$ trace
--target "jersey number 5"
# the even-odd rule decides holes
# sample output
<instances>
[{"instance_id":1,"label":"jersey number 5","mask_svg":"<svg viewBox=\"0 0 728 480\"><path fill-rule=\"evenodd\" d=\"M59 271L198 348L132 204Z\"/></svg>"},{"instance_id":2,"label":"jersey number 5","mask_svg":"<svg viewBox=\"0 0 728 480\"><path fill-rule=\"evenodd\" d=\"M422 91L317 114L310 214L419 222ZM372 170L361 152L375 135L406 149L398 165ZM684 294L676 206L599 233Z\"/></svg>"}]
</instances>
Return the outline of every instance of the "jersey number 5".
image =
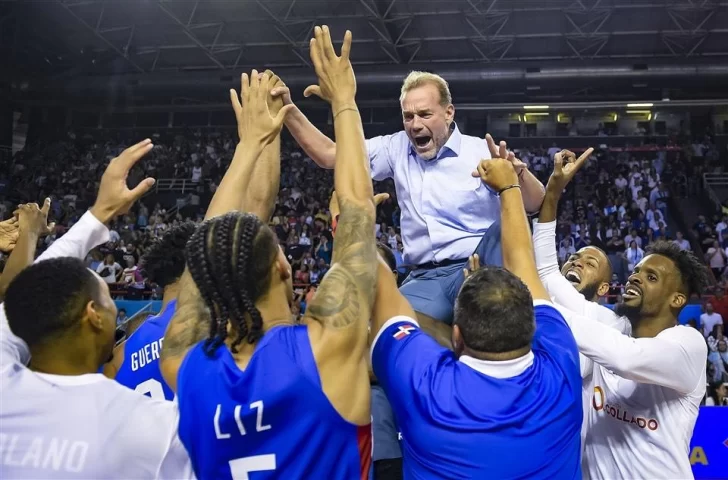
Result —
<instances>
[{"instance_id":1,"label":"jersey number 5","mask_svg":"<svg viewBox=\"0 0 728 480\"><path fill-rule=\"evenodd\" d=\"M268 454L266 455L260 455L241 458L229 461L232 478L235 480L250 480L249 473L261 471L271 471L276 469L276 459L274 454Z\"/></svg>"}]
</instances>

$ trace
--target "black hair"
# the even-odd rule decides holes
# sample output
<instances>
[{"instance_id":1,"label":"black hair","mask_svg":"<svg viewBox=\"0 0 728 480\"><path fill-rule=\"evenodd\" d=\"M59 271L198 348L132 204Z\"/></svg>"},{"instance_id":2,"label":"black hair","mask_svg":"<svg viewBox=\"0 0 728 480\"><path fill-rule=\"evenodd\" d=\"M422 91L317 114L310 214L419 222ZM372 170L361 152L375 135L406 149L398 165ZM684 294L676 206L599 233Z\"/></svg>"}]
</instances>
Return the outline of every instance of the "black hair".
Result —
<instances>
[{"instance_id":1,"label":"black hair","mask_svg":"<svg viewBox=\"0 0 728 480\"><path fill-rule=\"evenodd\" d=\"M274 233L255 216L247 213L232 212L209 220L202 223L191 237L187 245L188 268L210 312L211 320L209 336L205 345L205 352L211 356L227 337L228 322L232 322L237 331L237 336L231 346L232 352L244 340L253 345L262 337L263 318L254 303L268 290L270 282L270 270L278 252L278 244ZM246 322L246 313L250 318L250 322Z\"/></svg>"},{"instance_id":2,"label":"black hair","mask_svg":"<svg viewBox=\"0 0 728 480\"><path fill-rule=\"evenodd\" d=\"M100 292L99 280L79 259L68 257L61 257L39 262L25 269L17 275L7 288L5 300L5 309L10 329L30 347L42 343L55 336L65 333L78 325L88 302L97 300Z\"/></svg>"},{"instance_id":3,"label":"black hair","mask_svg":"<svg viewBox=\"0 0 728 480\"><path fill-rule=\"evenodd\" d=\"M390 269L393 273L397 268L395 255L390 248L386 245L382 243L378 243L376 246L379 253Z\"/></svg>"},{"instance_id":4,"label":"black hair","mask_svg":"<svg viewBox=\"0 0 728 480\"><path fill-rule=\"evenodd\" d=\"M153 242L142 257L140 267L147 279L163 288L179 280L184 270L186 262L185 250L187 243L197 227L195 223L188 221L173 227L165 232L163 236Z\"/></svg>"},{"instance_id":5,"label":"black hair","mask_svg":"<svg viewBox=\"0 0 728 480\"><path fill-rule=\"evenodd\" d=\"M701 295L710 284L709 270L691 251L683 250L676 244L668 241L661 240L655 242L647 248L646 255L654 254L666 257L674 263L680 273L681 279L685 289L684 293L689 297L694 294Z\"/></svg>"},{"instance_id":6,"label":"black hair","mask_svg":"<svg viewBox=\"0 0 728 480\"><path fill-rule=\"evenodd\" d=\"M503 268L491 266L484 266L472 274L464 283L456 299L454 311L454 324L458 325L466 346L479 352L490 353L501 353L510 352L530 345L535 329L533 300L530 292L524 283L516 276Z\"/></svg>"}]
</instances>

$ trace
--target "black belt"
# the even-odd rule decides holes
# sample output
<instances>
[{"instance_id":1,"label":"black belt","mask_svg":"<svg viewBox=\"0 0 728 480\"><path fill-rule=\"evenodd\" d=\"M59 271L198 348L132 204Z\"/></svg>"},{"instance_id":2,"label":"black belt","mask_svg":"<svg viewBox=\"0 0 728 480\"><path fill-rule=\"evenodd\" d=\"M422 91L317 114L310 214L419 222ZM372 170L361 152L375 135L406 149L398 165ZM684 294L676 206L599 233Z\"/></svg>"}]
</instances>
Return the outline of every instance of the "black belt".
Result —
<instances>
[{"instance_id":1,"label":"black belt","mask_svg":"<svg viewBox=\"0 0 728 480\"><path fill-rule=\"evenodd\" d=\"M445 267L466 262L468 259L447 259L440 262L433 261L414 266L412 268L416 270L423 269L427 270L441 267Z\"/></svg>"}]
</instances>

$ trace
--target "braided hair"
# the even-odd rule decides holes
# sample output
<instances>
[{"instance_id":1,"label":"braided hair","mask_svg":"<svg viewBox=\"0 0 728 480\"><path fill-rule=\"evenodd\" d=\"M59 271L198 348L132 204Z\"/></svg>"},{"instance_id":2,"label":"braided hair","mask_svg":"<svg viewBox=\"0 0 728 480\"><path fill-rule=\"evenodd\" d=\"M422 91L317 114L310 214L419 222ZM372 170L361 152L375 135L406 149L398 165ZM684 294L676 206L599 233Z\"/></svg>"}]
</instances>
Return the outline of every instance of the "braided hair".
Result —
<instances>
[{"instance_id":1,"label":"braided hair","mask_svg":"<svg viewBox=\"0 0 728 480\"><path fill-rule=\"evenodd\" d=\"M211 356L228 336L228 321L232 324L237 334L230 349L235 353L238 345L245 341L252 345L262 337L263 318L254 303L269 289L271 267L278 253L278 246L273 232L254 215L240 212L232 212L207 220L200 225L187 244L187 266L211 315L210 331L205 346L206 353Z\"/></svg>"}]
</instances>

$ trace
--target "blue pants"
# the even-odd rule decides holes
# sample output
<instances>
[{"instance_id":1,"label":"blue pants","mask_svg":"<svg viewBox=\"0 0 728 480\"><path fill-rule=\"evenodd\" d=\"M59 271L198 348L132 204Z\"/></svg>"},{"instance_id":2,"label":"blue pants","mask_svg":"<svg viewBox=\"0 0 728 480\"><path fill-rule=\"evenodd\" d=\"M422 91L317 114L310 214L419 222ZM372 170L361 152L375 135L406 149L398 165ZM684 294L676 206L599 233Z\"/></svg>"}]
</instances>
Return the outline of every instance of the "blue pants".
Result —
<instances>
[{"instance_id":1,"label":"blue pants","mask_svg":"<svg viewBox=\"0 0 728 480\"><path fill-rule=\"evenodd\" d=\"M372 461L401 458L402 454L399 441L399 430L389 402L382 388L377 385L372 385L371 390L371 404L372 426L373 446Z\"/></svg>"},{"instance_id":2,"label":"blue pants","mask_svg":"<svg viewBox=\"0 0 728 480\"><path fill-rule=\"evenodd\" d=\"M414 269L405 280L400 288L401 293L407 298L415 311L426 315L436 320L452 324L454 303L464 280L463 270L467 265L467 258L462 261L445 266L426 269ZM502 266L501 239L501 232L500 223L496 221L483 236L475 251L480 257L480 265L489 265Z\"/></svg>"}]
</instances>

